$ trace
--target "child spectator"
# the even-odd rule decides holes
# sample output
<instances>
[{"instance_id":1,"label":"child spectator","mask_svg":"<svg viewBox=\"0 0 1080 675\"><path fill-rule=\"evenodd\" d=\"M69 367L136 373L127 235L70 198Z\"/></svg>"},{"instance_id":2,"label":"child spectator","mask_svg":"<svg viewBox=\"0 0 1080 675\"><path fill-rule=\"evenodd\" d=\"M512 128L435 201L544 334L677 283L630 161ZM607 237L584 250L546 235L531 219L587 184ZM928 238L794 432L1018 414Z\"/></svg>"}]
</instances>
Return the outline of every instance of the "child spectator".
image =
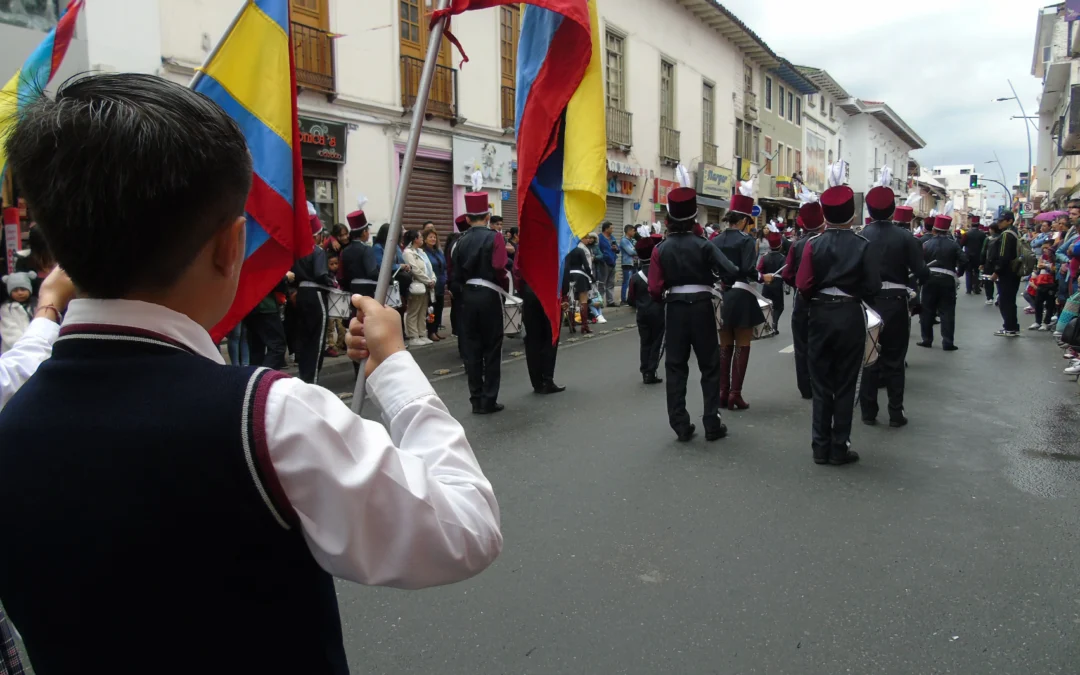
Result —
<instances>
[{"instance_id":1,"label":"child spectator","mask_svg":"<svg viewBox=\"0 0 1080 675\"><path fill-rule=\"evenodd\" d=\"M343 355L347 350L345 342L346 328L344 320L340 318L327 318L325 356L336 357ZM331 287L340 290L341 286L339 279L339 274L341 265L340 256L332 253L327 259L328 269L331 280Z\"/></svg>"},{"instance_id":2,"label":"child spectator","mask_svg":"<svg viewBox=\"0 0 1080 675\"><path fill-rule=\"evenodd\" d=\"M32 282L37 276L34 271L28 272L19 272L3 276L2 280L6 284L8 299L0 307L0 337L3 341L0 345L0 351L7 352L24 333L29 326L33 318L34 310L32 295Z\"/></svg>"}]
</instances>

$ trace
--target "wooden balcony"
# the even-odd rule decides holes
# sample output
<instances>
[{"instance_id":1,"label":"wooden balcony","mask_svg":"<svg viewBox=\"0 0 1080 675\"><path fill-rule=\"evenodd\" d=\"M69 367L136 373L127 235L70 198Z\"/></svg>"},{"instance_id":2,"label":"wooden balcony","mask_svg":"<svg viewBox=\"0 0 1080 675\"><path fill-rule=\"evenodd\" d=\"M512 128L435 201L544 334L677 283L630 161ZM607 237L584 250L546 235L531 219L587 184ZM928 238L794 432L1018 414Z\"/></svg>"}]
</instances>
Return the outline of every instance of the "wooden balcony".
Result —
<instances>
[{"instance_id":1,"label":"wooden balcony","mask_svg":"<svg viewBox=\"0 0 1080 675\"><path fill-rule=\"evenodd\" d=\"M707 142L703 144L703 159L704 163L712 165L717 165L718 146Z\"/></svg>"},{"instance_id":2,"label":"wooden balcony","mask_svg":"<svg viewBox=\"0 0 1080 675\"><path fill-rule=\"evenodd\" d=\"M457 104L457 71L452 68L436 64L426 112L427 117L436 117L455 121L458 117ZM402 105L405 110L412 110L415 104L424 63L422 59L402 55L401 61Z\"/></svg>"},{"instance_id":3,"label":"wooden balcony","mask_svg":"<svg viewBox=\"0 0 1080 675\"><path fill-rule=\"evenodd\" d=\"M632 147L632 113L607 106L606 112L607 132L608 145L611 147L627 150Z\"/></svg>"},{"instance_id":4,"label":"wooden balcony","mask_svg":"<svg viewBox=\"0 0 1080 675\"><path fill-rule=\"evenodd\" d=\"M297 85L329 94L336 93L334 54L332 39L329 33L313 27L294 22L292 22L292 35Z\"/></svg>"},{"instance_id":5,"label":"wooden balcony","mask_svg":"<svg viewBox=\"0 0 1080 675\"><path fill-rule=\"evenodd\" d=\"M516 107L515 88L503 86L501 92L501 107L502 127L505 129L513 129L516 125Z\"/></svg>"},{"instance_id":6,"label":"wooden balcony","mask_svg":"<svg viewBox=\"0 0 1080 675\"><path fill-rule=\"evenodd\" d=\"M673 129L661 126L660 129L660 158L663 163L668 164L677 164L680 160L680 132Z\"/></svg>"}]
</instances>

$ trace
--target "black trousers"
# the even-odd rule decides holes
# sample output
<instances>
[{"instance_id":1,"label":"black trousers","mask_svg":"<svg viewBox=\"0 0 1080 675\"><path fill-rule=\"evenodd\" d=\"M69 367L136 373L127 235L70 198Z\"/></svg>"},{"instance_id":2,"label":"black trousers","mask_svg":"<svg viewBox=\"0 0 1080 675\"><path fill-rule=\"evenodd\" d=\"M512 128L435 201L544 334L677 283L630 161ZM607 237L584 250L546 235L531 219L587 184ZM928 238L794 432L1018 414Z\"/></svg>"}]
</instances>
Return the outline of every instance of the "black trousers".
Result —
<instances>
[{"instance_id":1,"label":"black trousers","mask_svg":"<svg viewBox=\"0 0 1080 675\"><path fill-rule=\"evenodd\" d=\"M296 310L296 337L295 350L300 380L317 385L324 354L327 317L326 297L324 292L314 288L300 287L297 293Z\"/></svg>"},{"instance_id":2,"label":"black trousers","mask_svg":"<svg viewBox=\"0 0 1080 675\"><path fill-rule=\"evenodd\" d=\"M810 398L812 393L810 373L808 363L808 337L809 303L800 293L796 291L793 303L793 313L791 321L791 326L797 384L800 394L805 398Z\"/></svg>"},{"instance_id":3,"label":"black trousers","mask_svg":"<svg viewBox=\"0 0 1080 675\"><path fill-rule=\"evenodd\" d=\"M285 367L286 342L285 331L280 315L276 312L270 313L260 313L252 312L244 320L247 331L251 365L280 370Z\"/></svg>"},{"instance_id":4,"label":"black trousers","mask_svg":"<svg viewBox=\"0 0 1080 675\"><path fill-rule=\"evenodd\" d=\"M703 424L706 432L717 431L721 425L720 410L720 370L719 341L712 301L706 297L699 300L670 300L666 305L666 357L665 364L667 405L670 426L679 434L688 429L691 423L686 407L686 394L689 372L689 358L692 350L697 359L701 377L701 385L704 404Z\"/></svg>"},{"instance_id":5,"label":"black trousers","mask_svg":"<svg viewBox=\"0 0 1080 675\"><path fill-rule=\"evenodd\" d=\"M978 264L972 261L968 265L965 275L966 293L978 293L981 281L980 278L980 272Z\"/></svg>"},{"instance_id":6,"label":"black trousers","mask_svg":"<svg viewBox=\"0 0 1080 675\"><path fill-rule=\"evenodd\" d=\"M879 341L879 357L874 365L864 368L860 389L860 403L862 418L875 419L879 411L878 400L879 382L884 383L887 393L890 418L900 418L903 412L905 381L905 361L909 344L911 316L908 306L908 296L906 292L886 291L887 295L877 296L870 304L881 315L883 323Z\"/></svg>"},{"instance_id":7,"label":"black trousers","mask_svg":"<svg viewBox=\"0 0 1080 675\"><path fill-rule=\"evenodd\" d=\"M773 302L773 328L778 331L780 319L785 309L785 299L782 287L763 286L761 293L763 297Z\"/></svg>"},{"instance_id":8,"label":"black trousers","mask_svg":"<svg viewBox=\"0 0 1080 675\"><path fill-rule=\"evenodd\" d=\"M664 341L665 329L665 310L663 305L655 303L647 309L637 311L636 320L639 335L640 349L640 370L642 374L651 373L655 374L659 367L660 356Z\"/></svg>"},{"instance_id":9,"label":"black trousers","mask_svg":"<svg viewBox=\"0 0 1080 675\"><path fill-rule=\"evenodd\" d=\"M933 273L924 285L922 293L922 310L920 316L921 335L923 343L932 343L934 338L934 323L935 317L940 317L942 341L944 346L954 345L956 293L956 280L948 275Z\"/></svg>"},{"instance_id":10,"label":"black trousers","mask_svg":"<svg viewBox=\"0 0 1080 675\"><path fill-rule=\"evenodd\" d=\"M1053 284L1038 287L1035 298L1035 321L1039 324L1050 324L1050 320L1055 313L1057 297L1056 288Z\"/></svg>"},{"instance_id":11,"label":"black trousers","mask_svg":"<svg viewBox=\"0 0 1080 675\"><path fill-rule=\"evenodd\" d=\"M451 300L450 313L451 333L458 337L458 352L463 362L465 359L461 328L462 304L464 291L460 284L453 284L449 286L452 295Z\"/></svg>"},{"instance_id":12,"label":"black trousers","mask_svg":"<svg viewBox=\"0 0 1080 675\"><path fill-rule=\"evenodd\" d=\"M463 351L470 392L470 399L474 407L492 407L497 401L501 379L501 352L503 340L503 297L489 288L474 286L466 286L463 292L459 340Z\"/></svg>"},{"instance_id":13,"label":"black trousers","mask_svg":"<svg viewBox=\"0 0 1080 675\"><path fill-rule=\"evenodd\" d=\"M433 315L434 321L427 323L427 330L429 334L436 334L441 325L445 303L445 288L438 284L435 289L435 298L433 304Z\"/></svg>"},{"instance_id":14,"label":"black trousers","mask_svg":"<svg viewBox=\"0 0 1080 675\"><path fill-rule=\"evenodd\" d=\"M553 381L557 357L558 340L553 345L551 326L542 304L537 296L527 288L523 294L522 321L525 331L524 343L527 366L531 383L534 389L538 389Z\"/></svg>"},{"instance_id":15,"label":"black trousers","mask_svg":"<svg viewBox=\"0 0 1080 675\"><path fill-rule=\"evenodd\" d=\"M1019 325L1017 311L1017 295L1020 285L1020 278L1010 270L999 274L998 284L999 302L999 310L1003 320L1003 329L1009 331L1019 331Z\"/></svg>"},{"instance_id":16,"label":"black trousers","mask_svg":"<svg viewBox=\"0 0 1080 675\"><path fill-rule=\"evenodd\" d=\"M843 455L848 450L857 382L863 361L866 336L865 312L858 301L814 301L809 304L808 358L813 396L812 441L815 457L826 457L830 454Z\"/></svg>"},{"instance_id":17,"label":"black trousers","mask_svg":"<svg viewBox=\"0 0 1080 675\"><path fill-rule=\"evenodd\" d=\"M996 283L988 279L983 281L984 289L987 300L993 300Z\"/></svg>"}]
</instances>

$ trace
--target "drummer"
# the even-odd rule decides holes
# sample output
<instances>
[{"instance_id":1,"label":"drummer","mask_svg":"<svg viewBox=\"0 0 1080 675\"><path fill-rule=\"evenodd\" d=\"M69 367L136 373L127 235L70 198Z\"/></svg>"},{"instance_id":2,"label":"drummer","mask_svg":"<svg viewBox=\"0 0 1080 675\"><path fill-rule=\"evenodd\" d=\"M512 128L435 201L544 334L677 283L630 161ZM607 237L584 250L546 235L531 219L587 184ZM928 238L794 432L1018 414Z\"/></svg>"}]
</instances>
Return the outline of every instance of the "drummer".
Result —
<instances>
[{"instance_id":1,"label":"drummer","mask_svg":"<svg viewBox=\"0 0 1080 675\"><path fill-rule=\"evenodd\" d=\"M655 247L651 255L648 276L649 293L655 301L666 300L666 324L665 328L666 356L665 366L667 403L669 422L680 442L689 442L696 430L686 409L686 392L691 348L697 358L704 404L703 424L707 441L719 440L726 435L726 426L722 424L720 410L720 364L715 316L712 301L712 284L718 274L736 275L739 269L705 239L693 233L697 215L697 194L692 188L676 188L668 194L668 234L663 244Z\"/></svg>"},{"instance_id":2,"label":"drummer","mask_svg":"<svg viewBox=\"0 0 1080 675\"><path fill-rule=\"evenodd\" d=\"M814 461L818 464L842 465L858 461L859 455L850 449L850 436L857 381L863 362L867 333L866 316L859 300L875 296L882 289L878 266L868 241L850 230L856 217L854 193L847 185L836 185L822 193L820 202L828 228L824 233L808 241L803 252L796 279L797 288L810 303L809 316L808 352L813 398L812 444ZM831 182L837 174L830 168Z\"/></svg>"},{"instance_id":3,"label":"drummer","mask_svg":"<svg viewBox=\"0 0 1080 675\"><path fill-rule=\"evenodd\" d=\"M797 386L803 399L809 400L813 398L807 356L807 349L809 302L799 293L795 293L791 323ZM806 234L791 246L781 275L786 283L794 288L796 284L796 279L804 248L811 238L821 233L825 223L820 203L814 201L803 204L800 208L797 222Z\"/></svg>"},{"instance_id":4,"label":"drummer","mask_svg":"<svg viewBox=\"0 0 1080 675\"><path fill-rule=\"evenodd\" d=\"M876 363L864 369L859 393L862 423L869 425L876 425L878 410L878 386L879 381L887 388L889 427L902 427L908 423L903 406L905 383L905 371L904 364L910 340L909 277L924 283L928 274L919 242L901 225L894 224L890 218L894 217L901 222L907 221L913 214L911 207L895 207L895 194L888 186L876 186L868 192L866 198L867 207L874 221L864 229L862 236L868 240L880 265L882 290L867 302L881 316L883 323L879 344L879 357Z\"/></svg>"},{"instance_id":5,"label":"drummer","mask_svg":"<svg viewBox=\"0 0 1080 675\"><path fill-rule=\"evenodd\" d=\"M756 270L757 248L755 239L751 234L754 230L752 185L746 181L738 188L745 193L732 196L730 210L725 219L729 226L710 242L738 269L720 276L724 289L720 338L721 385L720 392L720 405L731 410L746 410L750 405L742 398L742 390L750 354L750 344L756 327L765 323L766 319L758 301L758 294L749 284L756 281L771 285L773 274L761 274Z\"/></svg>"}]
</instances>

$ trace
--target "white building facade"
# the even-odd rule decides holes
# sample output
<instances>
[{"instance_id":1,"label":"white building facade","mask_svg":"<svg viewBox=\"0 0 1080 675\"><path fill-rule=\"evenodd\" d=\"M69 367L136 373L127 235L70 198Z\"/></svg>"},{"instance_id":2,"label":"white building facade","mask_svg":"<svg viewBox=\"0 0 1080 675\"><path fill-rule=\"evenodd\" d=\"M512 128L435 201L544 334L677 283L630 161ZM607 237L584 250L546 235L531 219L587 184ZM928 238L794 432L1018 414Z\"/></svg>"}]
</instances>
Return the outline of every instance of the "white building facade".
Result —
<instances>
[{"instance_id":1,"label":"white building facade","mask_svg":"<svg viewBox=\"0 0 1080 675\"><path fill-rule=\"evenodd\" d=\"M977 172L974 163L965 165L948 165L934 166L931 173L932 177L944 185L948 194L948 198L953 202L954 217L962 220L970 215L984 216L989 210L989 190L985 188L971 188L973 175L981 181L981 175Z\"/></svg>"},{"instance_id":2,"label":"white building facade","mask_svg":"<svg viewBox=\"0 0 1080 675\"><path fill-rule=\"evenodd\" d=\"M1063 2L1039 10L1031 74L1042 80L1043 88L1037 113L1038 117L1037 147L1033 162L1031 191L1043 209L1064 207L1068 200L1080 195L1080 93L1080 29L1075 22L1066 22Z\"/></svg>"},{"instance_id":3,"label":"white building facade","mask_svg":"<svg viewBox=\"0 0 1080 675\"><path fill-rule=\"evenodd\" d=\"M807 97L804 108L805 126L805 161L804 178L808 187L819 194L827 188L827 167L840 159L851 162L850 146L847 141L847 114L839 107L840 103L853 97L825 71L820 69L800 66L799 70L820 88L820 93Z\"/></svg>"}]
</instances>

